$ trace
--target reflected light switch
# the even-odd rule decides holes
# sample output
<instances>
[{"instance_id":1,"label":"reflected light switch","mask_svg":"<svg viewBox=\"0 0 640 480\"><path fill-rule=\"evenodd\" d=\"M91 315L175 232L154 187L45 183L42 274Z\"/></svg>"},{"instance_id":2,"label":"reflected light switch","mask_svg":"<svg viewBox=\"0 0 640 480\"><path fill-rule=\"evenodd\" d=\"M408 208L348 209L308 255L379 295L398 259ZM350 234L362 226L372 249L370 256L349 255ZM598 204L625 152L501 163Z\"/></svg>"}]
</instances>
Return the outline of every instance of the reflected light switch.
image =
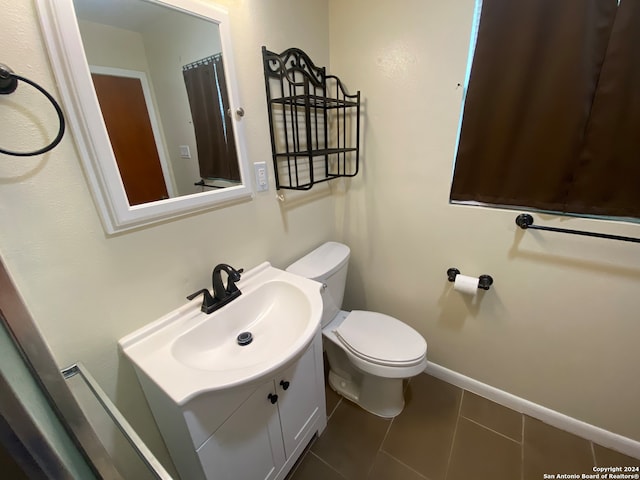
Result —
<instances>
[{"instance_id":1,"label":"reflected light switch","mask_svg":"<svg viewBox=\"0 0 640 480\"><path fill-rule=\"evenodd\" d=\"M267 191L269 187L268 186L267 171L266 162L255 162L254 167L256 183L256 190L260 192L261 191Z\"/></svg>"},{"instance_id":2,"label":"reflected light switch","mask_svg":"<svg viewBox=\"0 0 640 480\"><path fill-rule=\"evenodd\" d=\"M188 145L180 145L179 148L180 156L181 158L190 159L191 157L190 150Z\"/></svg>"}]
</instances>

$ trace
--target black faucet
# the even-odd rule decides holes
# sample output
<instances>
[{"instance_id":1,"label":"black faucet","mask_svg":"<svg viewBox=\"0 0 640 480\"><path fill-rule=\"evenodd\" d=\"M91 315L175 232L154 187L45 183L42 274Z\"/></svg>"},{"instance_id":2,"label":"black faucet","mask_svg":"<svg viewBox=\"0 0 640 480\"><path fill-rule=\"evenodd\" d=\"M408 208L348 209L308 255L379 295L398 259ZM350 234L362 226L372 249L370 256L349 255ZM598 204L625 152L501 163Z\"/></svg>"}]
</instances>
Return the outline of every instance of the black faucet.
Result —
<instances>
[{"instance_id":1,"label":"black faucet","mask_svg":"<svg viewBox=\"0 0 640 480\"><path fill-rule=\"evenodd\" d=\"M212 275L212 280L214 296L215 300L220 301L225 301L229 296L238 297L241 293L235 283L240 280L243 269L237 270L226 264L219 264L214 269ZM221 272L223 271L227 272L227 284L226 288L224 287Z\"/></svg>"},{"instance_id":2,"label":"black faucet","mask_svg":"<svg viewBox=\"0 0 640 480\"><path fill-rule=\"evenodd\" d=\"M239 296L241 292L235 284L241 277L242 269L237 270L226 264L219 264L214 269L212 275L213 295L206 289L202 289L188 296L187 299L192 300L198 295L203 294L203 302L201 307L201 311L209 315ZM222 271L227 272L227 286L225 287L222 280Z\"/></svg>"}]
</instances>

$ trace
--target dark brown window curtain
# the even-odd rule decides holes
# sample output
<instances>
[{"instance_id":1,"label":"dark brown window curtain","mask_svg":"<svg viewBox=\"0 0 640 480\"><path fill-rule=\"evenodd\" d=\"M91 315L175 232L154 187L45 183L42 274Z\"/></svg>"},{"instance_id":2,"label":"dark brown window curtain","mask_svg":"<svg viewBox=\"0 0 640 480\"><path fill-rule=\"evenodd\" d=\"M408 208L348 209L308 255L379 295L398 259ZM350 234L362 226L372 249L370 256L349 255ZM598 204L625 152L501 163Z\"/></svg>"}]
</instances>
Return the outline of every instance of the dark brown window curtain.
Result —
<instances>
[{"instance_id":1,"label":"dark brown window curtain","mask_svg":"<svg viewBox=\"0 0 640 480\"><path fill-rule=\"evenodd\" d=\"M640 1L634 0L594 0L483 0L477 42L465 104L450 200L533 208L570 213L640 218L640 55L636 52L640 42Z\"/></svg>"},{"instance_id":2,"label":"dark brown window curtain","mask_svg":"<svg viewBox=\"0 0 640 480\"><path fill-rule=\"evenodd\" d=\"M183 74L190 106L196 138L200 175L202 179L215 179L240 180L233 129L229 116L229 104L222 57L221 55L215 55L183 67Z\"/></svg>"}]
</instances>

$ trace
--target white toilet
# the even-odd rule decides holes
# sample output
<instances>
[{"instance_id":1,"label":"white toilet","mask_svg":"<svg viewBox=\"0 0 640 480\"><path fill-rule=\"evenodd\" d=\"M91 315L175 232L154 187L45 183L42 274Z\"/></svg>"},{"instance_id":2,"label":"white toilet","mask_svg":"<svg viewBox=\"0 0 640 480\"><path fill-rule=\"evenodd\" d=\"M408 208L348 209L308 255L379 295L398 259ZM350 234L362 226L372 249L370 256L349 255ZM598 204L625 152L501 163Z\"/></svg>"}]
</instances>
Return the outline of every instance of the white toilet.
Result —
<instances>
[{"instance_id":1,"label":"white toilet","mask_svg":"<svg viewBox=\"0 0 640 480\"><path fill-rule=\"evenodd\" d=\"M394 318L380 313L365 311L340 311L345 288L350 250L346 245L328 241L288 267L287 271L322 283L323 312L322 325L324 344L330 366L329 384L335 391L359 405L366 410L381 417L390 418L397 416L404 408L403 380L423 372L427 363L426 357L427 345L423 337L414 329Z\"/></svg>"}]
</instances>

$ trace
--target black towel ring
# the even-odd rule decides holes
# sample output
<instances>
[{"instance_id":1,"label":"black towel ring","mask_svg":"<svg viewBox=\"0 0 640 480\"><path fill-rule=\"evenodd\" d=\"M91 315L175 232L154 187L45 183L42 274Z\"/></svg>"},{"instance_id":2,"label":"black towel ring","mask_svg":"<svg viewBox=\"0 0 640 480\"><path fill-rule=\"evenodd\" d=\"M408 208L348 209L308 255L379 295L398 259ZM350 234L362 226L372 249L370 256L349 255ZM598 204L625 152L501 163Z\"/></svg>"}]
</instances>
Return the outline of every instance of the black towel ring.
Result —
<instances>
[{"instance_id":1,"label":"black towel ring","mask_svg":"<svg viewBox=\"0 0 640 480\"><path fill-rule=\"evenodd\" d=\"M62 109L53 97L42 87L36 83L24 77L17 75L6 65L0 63L0 94L9 94L15 91L18 85L18 81L22 81L32 86L42 93L51 103L55 109L57 113L59 121L59 130L54 140L46 146L40 149L29 152L19 152L11 151L0 148L0 153L15 156L19 156L23 157L30 156L35 156L49 151L55 147L62 139L65 129L65 122Z\"/></svg>"}]
</instances>

